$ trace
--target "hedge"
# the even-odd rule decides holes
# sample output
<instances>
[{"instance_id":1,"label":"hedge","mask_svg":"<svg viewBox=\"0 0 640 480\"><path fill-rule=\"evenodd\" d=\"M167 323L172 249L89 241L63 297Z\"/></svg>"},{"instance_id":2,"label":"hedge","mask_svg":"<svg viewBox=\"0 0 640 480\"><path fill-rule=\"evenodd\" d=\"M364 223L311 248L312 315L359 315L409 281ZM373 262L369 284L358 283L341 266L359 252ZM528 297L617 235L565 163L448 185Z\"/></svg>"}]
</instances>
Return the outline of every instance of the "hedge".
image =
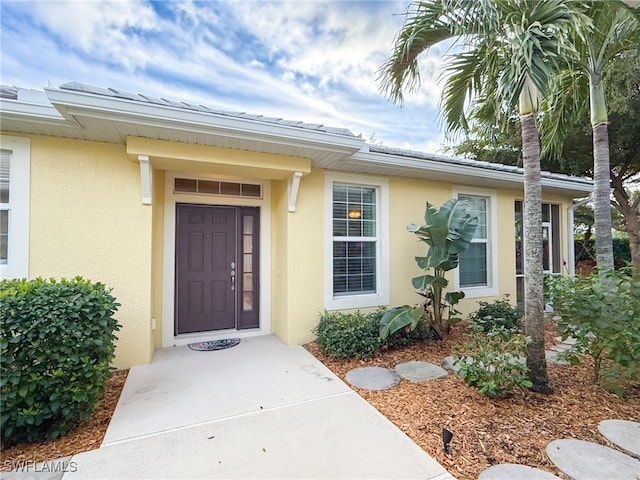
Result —
<instances>
[{"instance_id":1,"label":"hedge","mask_svg":"<svg viewBox=\"0 0 640 480\"><path fill-rule=\"evenodd\" d=\"M121 327L113 317L119 305L104 285L77 277L71 280L4 280L0 282L0 427L3 445L54 439L66 433L89 418L97 405L111 371L110 364L114 357L116 332Z\"/></svg>"}]
</instances>

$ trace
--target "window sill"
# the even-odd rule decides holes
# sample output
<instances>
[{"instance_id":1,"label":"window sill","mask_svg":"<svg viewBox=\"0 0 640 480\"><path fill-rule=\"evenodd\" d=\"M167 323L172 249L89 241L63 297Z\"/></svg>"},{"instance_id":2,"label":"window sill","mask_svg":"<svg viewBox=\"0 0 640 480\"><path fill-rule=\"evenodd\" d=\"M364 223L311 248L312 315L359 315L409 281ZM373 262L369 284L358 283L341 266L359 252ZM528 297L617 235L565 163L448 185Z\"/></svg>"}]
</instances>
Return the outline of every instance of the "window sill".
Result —
<instances>
[{"instance_id":1,"label":"window sill","mask_svg":"<svg viewBox=\"0 0 640 480\"><path fill-rule=\"evenodd\" d=\"M377 294L366 294L362 295L354 295L335 297L326 300L325 305L325 309L330 310L342 310L373 307L384 306L389 305L389 299L387 295Z\"/></svg>"},{"instance_id":2,"label":"window sill","mask_svg":"<svg viewBox=\"0 0 640 480\"><path fill-rule=\"evenodd\" d=\"M497 288L493 287L458 287L458 290L465 293L465 299L486 297L497 296L499 292Z\"/></svg>"}]
</instances>

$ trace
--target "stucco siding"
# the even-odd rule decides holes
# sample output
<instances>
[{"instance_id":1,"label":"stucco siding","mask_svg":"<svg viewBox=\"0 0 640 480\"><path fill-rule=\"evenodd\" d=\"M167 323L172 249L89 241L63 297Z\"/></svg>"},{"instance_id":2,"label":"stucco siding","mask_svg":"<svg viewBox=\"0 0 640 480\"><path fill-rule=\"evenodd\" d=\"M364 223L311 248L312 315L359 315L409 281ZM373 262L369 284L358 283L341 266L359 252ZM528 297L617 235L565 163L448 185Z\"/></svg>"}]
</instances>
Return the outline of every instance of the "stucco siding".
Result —
<instances>
[{"instance_id":1,"label":"stucco siding","mask_svg":"<svg viewBox=\"0 0 640 480\"><path fill-rule=\"evenodd\" d=\"M165 170L154 169L152 175L152 267L151 296L152 310L151 314L155 328L152 333L152 340L154 348L158 348L162 346L163 313L162 307L163 267L164 237L164 226Z\"/></svg>"},{"instance_id":2,"label":"stucco siding","mask_svg":"<svg viewBox=\"0 0 640 480\"><path fill-rule=\"evenodd\" d=\"M151 249L151 207L141 204L139 165L126 157L125 146L38 136L33 136L31 147L30 277L72 277L80 275L94 281L99 281L113 289L113 294L121 304L116 316L122 327L117 344L115 366L120 367L149 363L152 353L150 331Z\"/></svg>"},{"instance_id":3,"label":"stucco siding","mask_svg":"<svg viewBox=\"0 0 640 480\"><path fill-rule=\"evenodd\" d=\"M124 367L150 362L154 348L165 345L173 321L171 309L167 310L166 295L172 295L172 278L167 281L168 243L173 234L173 223L167 220L167 209L174 209L176 200L198 203L241 205L247 200L188 195L177 196L165 191L172 174L153 161L152 205L142 205L139 166L125 146L38 136L32 136L31 152L30 276L61 277L83 276L111 287L121 306L117 316L123 327L120 331L115 366ZM327 243L332 241L326 225L326 203L328 171L316 169L302 177L294 212L288 212L288 178L264 180L265 191L270 190L269 195L256 203L266 209L270 225L261 241L270 254L270 273L262 280L270 282L270 330L288 344L307 343L315 338L313 331L326 304L327 273ZM389 252L388 274L379 279L388 283L390 300L387 306L418 303L421 299L411 286L411 278L420 274L413 257L426 254L426 246L405 229L409 223L423 224L426 201L438 207L467 187L446 182L395 177L380 177L388 186L388 213L380 225L389 230L388 241L381 237L381 247ZM494 240L498 254L494 260L496 295L468 298L462 301L459 309L466 314L476 309L478 300L491 300L507 294L515 301L516 293L515 280L514 201L523 198L520 190L486 189L495 204ZM546 196L543 201L560 204L562 259L568 258L567 211L570 198ZM201 164L199 175L210 176L215 168ZM455 289L454 275L449 273L449 289Z\"/></svg>"},{"instance_id":4,"label":"stucco siding","mask_svg":"<svg viewBox=\"0 0 640 480\"><path fill-rule=\"evenodd\" d=\"M323 254L325 237L324 232L324 172L319 169L302 178L295 212L287 215L287 291L288 303L287 310L289 326L288 343L305 343L314 339L313 329L316 325L323 308L324 261L330 261L325 259Z\"/></svg>"},{"instance_id":5,"label":"stucco siding","mask_svg":"<svg viewBox=\"0 0 640 480\"><path fill-rule=\"evenodd\" d=\"M271 320L272 330L284 343L289 343L288 304L287 286L288 278L288 271L287 250L288 246L287 231L287 219L289 214L287 210L287 181L272 181L272 213L271 217L272 225L271 233L272 273L272 285Z\"/></svg>"},{"instance_id":6,"label":"stucco siding","mask_svg":"<svg viewBox=\"0 0 640 480\"><path fill-rule=\"evenodd\" d=\"M415 292L411 284L411 279L421 274L414 260L415 256L424 256L426 252L426 245L405 229L409 223L424 224L424 214L427 200L438 207L451 198L451 184L432 181L422 181L395 177L390 180L390 217L389 221L390 237L390 270L391 302L392 306L418 303L421 298Z\"/></svg>"}]
</instances>

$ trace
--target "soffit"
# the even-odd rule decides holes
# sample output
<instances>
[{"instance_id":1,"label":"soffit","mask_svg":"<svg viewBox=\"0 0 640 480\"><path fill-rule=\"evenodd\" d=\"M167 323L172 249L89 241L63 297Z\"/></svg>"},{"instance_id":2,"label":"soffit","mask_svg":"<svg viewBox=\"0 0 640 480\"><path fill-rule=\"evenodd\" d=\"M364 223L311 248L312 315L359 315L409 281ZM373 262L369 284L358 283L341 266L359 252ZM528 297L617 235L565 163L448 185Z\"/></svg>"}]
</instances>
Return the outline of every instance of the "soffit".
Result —
<instances>
[{"instance_id":1,"label":"soffit","mask_svg":"<svg viewBox=\"0 0 640 480\"><path fill-rule=\"evenodd\" d=\"M499 188L523 190L523 169L517 167L423 153L378 146L367 146L363 150L340 162L323 162L321 168L374 175L397 176L489 188ZM592 192L593 184L590 179L574 177L542 171L541 176L543 194L568 196L574 198L584 197ZM319 166L318 161L313 166Z\"/></svg>"}]
</instances>

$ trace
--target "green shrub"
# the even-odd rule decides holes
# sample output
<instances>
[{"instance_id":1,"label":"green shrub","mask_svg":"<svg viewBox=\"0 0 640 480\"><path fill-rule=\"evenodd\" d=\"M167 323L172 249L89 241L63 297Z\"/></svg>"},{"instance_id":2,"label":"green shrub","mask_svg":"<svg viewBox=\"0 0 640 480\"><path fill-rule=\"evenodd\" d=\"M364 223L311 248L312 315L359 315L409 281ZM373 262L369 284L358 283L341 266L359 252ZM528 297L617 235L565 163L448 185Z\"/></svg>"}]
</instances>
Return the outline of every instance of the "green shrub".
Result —
<instances>
[{"instance_id":1,"label":"green shrub","mask_svg":"<svg viewBox=\"0 0 640 480\"><path fill-rule=\"evenodd\" d=\"M1 368L0 391L0 426L3 444L37 441L57 438L88 419L96 406L110 372L110 363L114 357L114 332L121 327L112 316L119 305L103 285L77 277L72 280L4 280L0 282L0 360Z\"/></svg>"},{"instance_id":2,"label":"green shrub","mask_svg":"<svg viewBox=\"0 0 640 480\"><path fill-rule=\"evenodd\" d=\"M483 332L488 332L496 327L500 328L521 330L522 326L521 319L522 315L522 311L510 303L506 294L505 299L495 301L491 303L481 301L477 303L481 306L469 316L469 321L477 325Z\"/></svg>"},{"instance_id":3,"label":"green shrub","mask_svg":"<svg viewBox=\"0 0 640 480\"><path fill-rule=\"evenodd\" d=\"M454 365L459 366L458 375L464 380L467 385L477 388L480 392L492 398L503 398L507 396L516 388L530 388L532 384L528 379L528 370L525 359L527 346L530 342L529 339L511 329L497 326L485 332L478 326L472 326L469 341L462 346L455 348Z\"/></svg>"},{"instance_id":4,"label":"green shrub","mask_svg":"<svg viewBox=\"0 0 640 480\"><path fill-rule=\"evenodd\" d=\"M386 308L379 308L375 312L364 314L360 312L350 313L324 311L314 332L317 336L317 343L325 353L335 357L346 358L356 357L361 358L366 358L371 356L382 348L399 348L432 337L431 331L422 324L412 331L403 329L396 332L383 341L379 338L379 328L380 320L386 312Z\"/></svg>"},{"instance_id":5,"label":"green shrub","mask_svg":"<svg viewBox=\"0 0 640 480\"><path fill-rule=\"evenodd\" d=\"M323 351L331 356L345 358L353 357L364 358L369 357L381 348L382 344L378 336L379 322L373 314L366 315L359 312L351 313L345 313L329 311L325 311L321 317L320 321L315 331L317 335L317 342Z\"/></svg>"},{"instance_id":6,"label":"green shrub","mask_svg":"<svg viewBox=\"0 0 640 480\"><path fill-rule=\"evenodd\" d=\"M640 381L640 299L632 295L632 288L640 288L640 283L635 281L624 271L610 272L604 284L597 274L581 277L550 277L546 279L548 297L552 304L555 316L559 316L558 329L563 340L572 337L576 342L560 356L576 365L584 355L592 357L594 362L593 381L598 383L604 388L621 396L628 381Z\"/></svg>"}]
</instances>

